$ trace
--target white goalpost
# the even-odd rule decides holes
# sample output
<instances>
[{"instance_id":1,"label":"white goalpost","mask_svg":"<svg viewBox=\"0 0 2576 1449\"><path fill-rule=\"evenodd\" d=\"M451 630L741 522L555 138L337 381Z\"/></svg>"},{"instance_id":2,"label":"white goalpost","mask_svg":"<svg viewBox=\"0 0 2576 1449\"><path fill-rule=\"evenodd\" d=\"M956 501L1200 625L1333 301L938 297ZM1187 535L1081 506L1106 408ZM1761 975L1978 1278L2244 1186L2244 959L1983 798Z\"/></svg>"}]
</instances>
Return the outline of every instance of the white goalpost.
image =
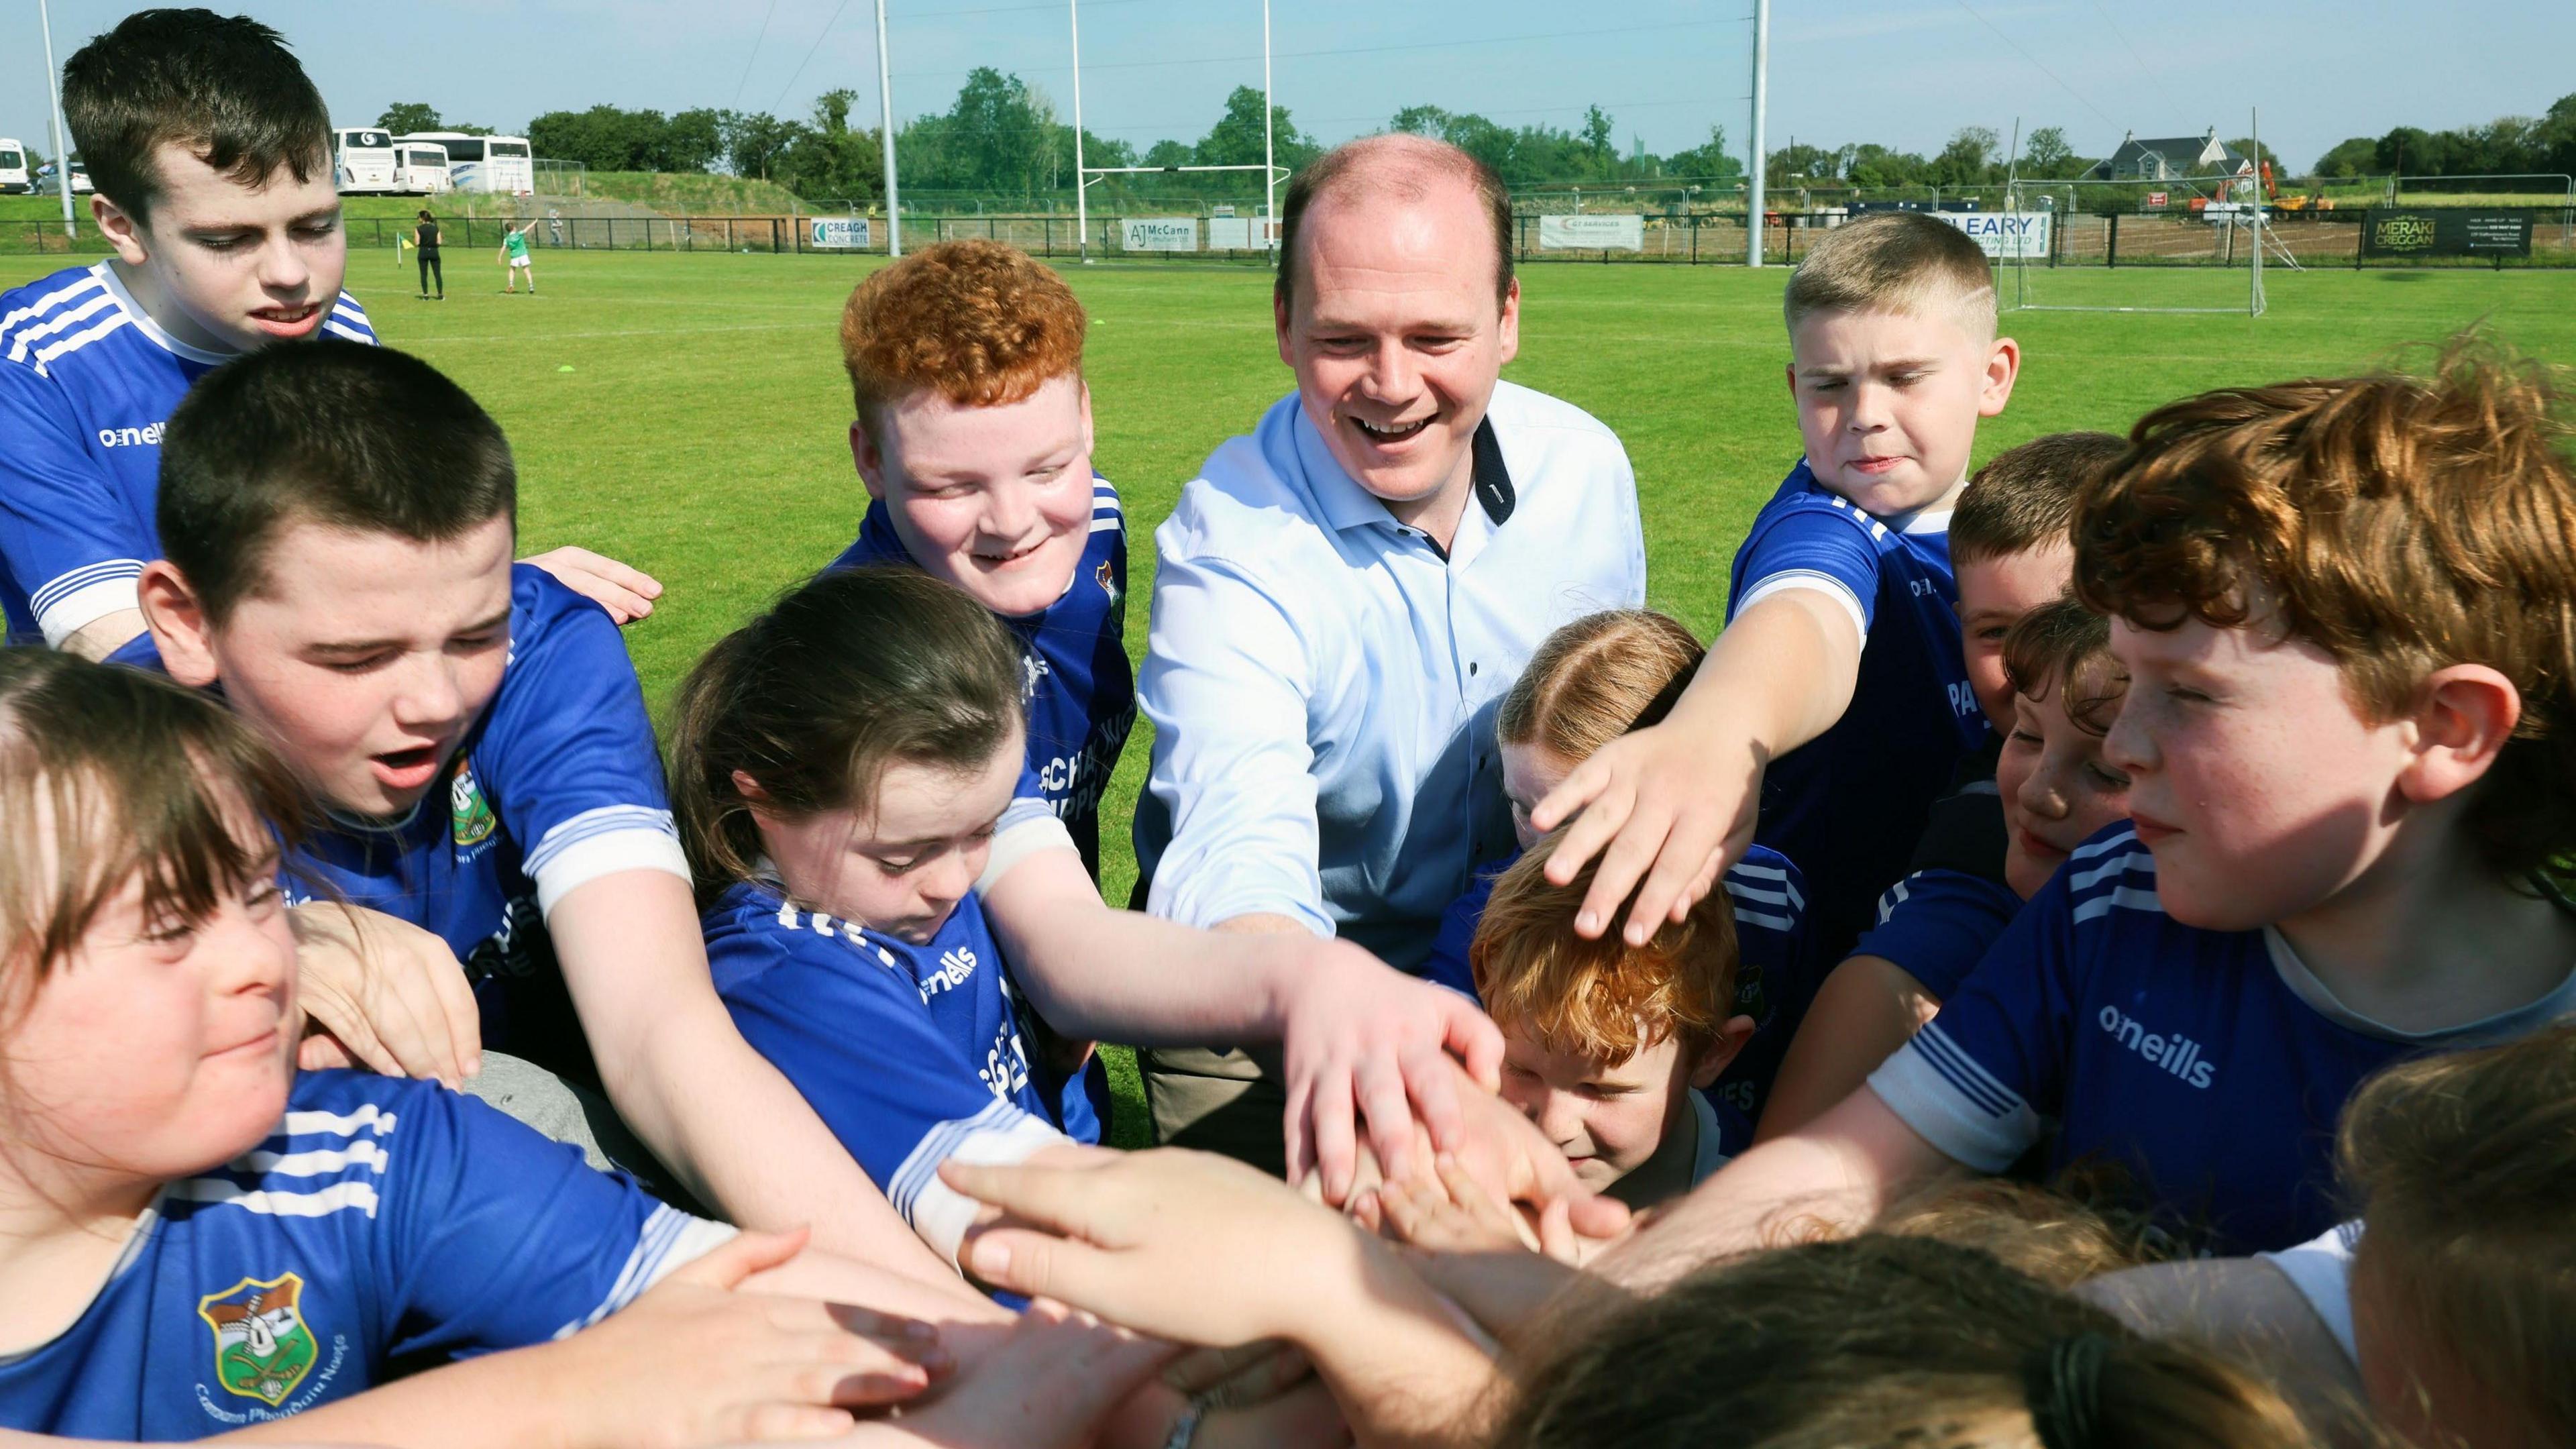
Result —
<instances>
[{"instance_id":1,"label":"white goalpost","mask_svg":"<svg viewBox=\"0 0 2576 1449\"><path fill-rule=\"evenodd\" d=\"M2006 211L2027 231L2037 230L2040 240L1996 257L1999 299L2006 310L2263 316L2268 307L2263 278L2267 255L2297 270L2300 264L2268 226L2258 111L2249 114L2251 154L2246 170L2198 176L2031 182L2018 178L2018 125L2006 185ZM2075 199L2078 187L2137 197L2137 204L2122 203L2107 216L2105 267L2081 267L2085 274L2104 275L2117 270L2119 222L2132 217L2133 238L2150 228L2166 236L2182 238L2195 251L2206 245L2215 253L2215 264L2232 272L2241 264L2246 280L2241 300L2120 303L2056 300L2044 279L2064 256L2068 229L2081 222ZM2001 272L2008 259L2012 285L2007 297ZM2176 225L2205 228L2205 232L2177 232ZM2202 271L2197 265L2172 271Z\"/></svg>"},{"instance_id":2,"label":"white goalpost","mask_svg":"<svg viewBox=\"0 0 2576 1449\"><path fill-rule=\"evenodd\" d=\"M1085 164L1079 21L1079 0L1068 0L1073 78L1074 140L1076 153L1078 246L1082 264L1090 265L1087 205L1088 190L1111 175L1258 171L1265 174L1265 202L1261 225L1265 249L1275 253L1278 243L1276 196L1278 184L1287 173L1275 164L1273 127L1275 112L1272 89L1270 0L1261 0L1264 119L1264 162L1259 164L1093 167Z\"/></svg>"}]
</instances>

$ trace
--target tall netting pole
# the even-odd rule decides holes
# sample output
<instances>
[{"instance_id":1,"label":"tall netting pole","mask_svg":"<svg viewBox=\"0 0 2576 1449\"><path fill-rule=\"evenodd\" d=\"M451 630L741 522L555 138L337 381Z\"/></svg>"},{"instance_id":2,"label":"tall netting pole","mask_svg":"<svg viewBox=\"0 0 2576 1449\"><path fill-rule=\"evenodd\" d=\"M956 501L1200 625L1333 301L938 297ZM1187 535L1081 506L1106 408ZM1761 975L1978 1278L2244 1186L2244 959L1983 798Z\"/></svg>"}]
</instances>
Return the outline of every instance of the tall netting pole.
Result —
<instances>
[{"instance_id":1,"label":"tall netting pole","mask_svg":"<svg viewBox=\"0 0 2576 1449\"><path fill-rule=\"evenodd\" d=\"M1748 265L1757 268L1763 265L1763 221L1765 210L1765 121L1770 0L1756 0L1754 19L1753 67L1751 98L1750 172L1748 186Z\"/></svg>"},{"instance_id":2,"label":"tall netting pole","mask_svg":"<svg viewBox=\"0 0 2576 1449\"><path fill-rule=\"evenodd\" d=\"M876 0L875 11L881 94L881 132L887 208L888 252L890 258L901 256L899 224L899 198L896 157L896 144L890 88L890 66L888 57L885 0Z\"/></svg>"},{"instance_id":3,"label":"tall netting pole","mask_svg":"<svg viewBox=\"0 0 2576 1449\"><path fill-rule=\"evenodd\" d=\"M1067 0L1071 30L1073 74L1074 142L1076 160L1078 251L1082 265L1089 265L1087 218L1087 192L1089 183L1084 152L1080 63L1078 0Z\"/></svg>"}]
</instances>

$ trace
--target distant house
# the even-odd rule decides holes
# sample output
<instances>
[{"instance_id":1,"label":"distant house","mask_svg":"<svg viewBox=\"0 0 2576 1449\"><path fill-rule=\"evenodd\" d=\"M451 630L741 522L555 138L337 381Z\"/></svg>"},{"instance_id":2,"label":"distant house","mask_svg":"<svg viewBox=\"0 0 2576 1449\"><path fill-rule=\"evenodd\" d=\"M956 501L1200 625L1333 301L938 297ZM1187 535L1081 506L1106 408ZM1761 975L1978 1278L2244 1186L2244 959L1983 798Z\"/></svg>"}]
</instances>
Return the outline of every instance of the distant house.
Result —
<instances>
[{"instance_id":1,"label":"distant house","mask_svg":"<svg viewBox=\"0 0 2576 1449\"><path fill-rule=\"evenodd\" d=\"M2252 160L2216 138L2214 126L2202 136L2140 140L2130 133L2110 157L2098 163L2079 179L2089 181L2162 181L2217 174L2244 175L2254 171Z\"/></svg>"}]
</instances>

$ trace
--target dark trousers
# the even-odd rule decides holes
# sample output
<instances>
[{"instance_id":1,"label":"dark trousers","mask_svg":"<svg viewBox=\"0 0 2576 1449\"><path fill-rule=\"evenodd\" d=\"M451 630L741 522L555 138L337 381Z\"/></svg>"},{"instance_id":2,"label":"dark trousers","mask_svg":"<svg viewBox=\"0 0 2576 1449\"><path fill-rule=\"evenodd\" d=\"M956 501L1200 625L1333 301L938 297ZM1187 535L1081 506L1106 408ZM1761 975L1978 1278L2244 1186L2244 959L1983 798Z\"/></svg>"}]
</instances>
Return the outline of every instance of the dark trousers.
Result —
<instances>
[{"instance_id":1,"label":"dark trousers","mask_svg":"<svg viewBox=\"0 0 2576 1449\"><path fill-rule=\"evenodd\" d=\"M439 251L425 249L418 251L417 258L420 277L419 292L423 295L430 295L434 278L436 283L436 294L443 297L443 272Z\"/></svg>"}]
</instances>

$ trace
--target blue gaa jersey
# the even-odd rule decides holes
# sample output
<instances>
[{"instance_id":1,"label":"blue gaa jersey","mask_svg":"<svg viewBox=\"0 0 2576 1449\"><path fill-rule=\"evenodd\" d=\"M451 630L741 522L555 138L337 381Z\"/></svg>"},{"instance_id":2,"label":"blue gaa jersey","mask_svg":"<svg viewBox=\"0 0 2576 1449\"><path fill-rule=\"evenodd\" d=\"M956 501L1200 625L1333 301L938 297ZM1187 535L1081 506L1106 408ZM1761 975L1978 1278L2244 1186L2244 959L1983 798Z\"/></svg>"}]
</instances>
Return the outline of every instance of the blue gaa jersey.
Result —
<instances>
[{"instance_id":1,"label":"blue gaa jersey","mask_svg":"<svg viewBox=\"0 0 2576 1449\"><path fill-rule=\"evenodd\" d=\"M346 900L408 921L443 937L474 980L485 1044L587 1078L592 1069L542 925L545 915L581 884L629 869L656 869L690 879L670 812L657 747L635 671L608 613L532 565L514 564L510 651L499 689L437 786L405 818L375 822L331 814L286 864L286 893L299 905L316 894L298 872L318 876ZM120 662L159 667L148 634L114 656Z\"/></svg>"},{"instance_id":2,"label":"blue gaa jersey","mask_svg":"<svg viewBox=\"0 0 2576 1449\"><path fill-rule=\"evenodd\" d=\"M121 1258L82 1315L57 1338L0 1361L0 1426L44 1434L117 1441L186 1441L293 1415L386 1382L389 1363L419 1354L438 1360L550 1341L616 1312L667 1274L731 1238L734 1230L661 1206L626 1178L591 1171L579 1153L438 1084L347 1072L302 1073L275 1133L256 1150L207 1174L170 1183L143 1214Z\"/></svg>"},{"instance_id":3,"label":"blue gaa jersey","mask_svg":"<svg viewBox=\"0 0 2576 1449\"><path fill-rule=\"evenodd\" d=\"M1099 874L1099 804L1136 717L1134 679L1124 642L1128 570L1123 514L1117 492L1107 480L1095 477L1089 540L1065 594L1045 610L1023 617L1000 616L1020 638L1024 651L1024 700L1028 716L1027 761L1013 804L1003 817L1002 831L1051 812L1064 823L1095 882ZM829 567L836 569L868 564L913 564L882 500L871 502L857 540Z\"/></svg>"},{"instance_id":4,"label":"blue gaa jersey","mask_svg":"<svg viewBox=\"0 0 2576 1449\"><path fill-rule=\"evenodd\" d=\"M1824 960L1839 960L1869 922L1877 895L1902 876L1933 801L1947 790L1960 757L1981 744L1989 729L1965 671L1944 511L1901 520L1877 520L1821 486L1803 459L1757 516L1732 565L1729 622L1765 598L1794 588L1817 588L1847 607L1864 640L1853 697L1836 725L1768 766L1759 803L1757 839L1799 863L1811 892L1813 930Z\"/></svg>"},{"instance_id":5,"label":"blue gaa jersey","mask_svg":"<svg viewBox=\"0 0 2576 1449\"><path fill-rule=\"evenodd\" d=\"M1948 1000L2020 911L2023 903L2006 884L1961 871L1933 868L1915 871L1889 888L1880 900L1876 924L1859 938L1849 955L1884 958L1913 977L1934 999Z\"/></svg>"},{"instance_id":6,"label":"blue gaa jersey","mask_svg":"<svg viewBox=\"0 0 2576 1449\"><path fill-rule=\"evenodd\" d=\"M1870 1086L1902 1120L1943 1152L1980 1172L2002 1172L2042 1143L2047 1172L2090 1160L2125 1171L2145 1204L2194 1243L2224 1254L2283 1249L2311 1238L2339 1220L2331 1157L2338 1114L2361 1079L2400 1056L2487 1044L2522 1036L2576 1007L2576 975L2538 1002L2483 1021L2432 1034L2402 1034L2349 1011L2307 970L2276 931L2206 931L2172 921L2158 904L2154 860L2124 821L2079 847L1928 1025L1871 1076Z\"/></svg>"},{"instance_id":7,"label":"blue gaa jersey","mask_svg":"<svg viewBox=\"0 0 2576 1449\"><path fill-rule=\"evenodd\" d=\"M852 921L789 904L774 885L742 883L730 888L701 916L715 985L745 1039L794 1085L923 1239L952 1259L977 1206L939 1181L936 1169L951 1156L975 1162L1012 1162L1050 1144L1098 1142L1101 1128L1079 1091L1065 1092L1059 1109L1033 1075L1004 979L1004 963L974 895L964 898L930 944L915 946Z\"/></svg>"},{"instance_id":8,"label":"blue gaa jersey","mask_svg":"<svg viewBox=\"0 0 2576 1449\"><path fill-rule=\"evenodd\" d=\"M1729 1126L1724 1149L1729 1157L1749 1143L1749 1133L1734 1129L1757 1118L1774 1076L1818 983L1806 916L1806 897L1798 868L1776 852L1757 845L1723 879L1733 909L1739 953L1736 1012L1756 1020L1755 1034L1706 1093L1719 1105ZM1469 889L1447 908L1422 974L1431 982L1477 997L1468 951L1497 879L1518 858L1517 854L1474 874Z\"/></svg>"},{"instance_id":9,"label":"blue gaa jersey","mask_svg":"<svg viewBox=\"0 0 2576 1449\"><path fill-rule=\"evenodd\" d=\"M0 613L5 613L7 642L55 644L102 616L136 607L135 581L144 563L161 556L155 520L162 426L195 380L230 356L182 343L145 314L107 261L68 269L0 294L0 486ZM359 304L343 291L322 324L321 334L372 344L375 335Z\"/></svg>"}]
</instances>

